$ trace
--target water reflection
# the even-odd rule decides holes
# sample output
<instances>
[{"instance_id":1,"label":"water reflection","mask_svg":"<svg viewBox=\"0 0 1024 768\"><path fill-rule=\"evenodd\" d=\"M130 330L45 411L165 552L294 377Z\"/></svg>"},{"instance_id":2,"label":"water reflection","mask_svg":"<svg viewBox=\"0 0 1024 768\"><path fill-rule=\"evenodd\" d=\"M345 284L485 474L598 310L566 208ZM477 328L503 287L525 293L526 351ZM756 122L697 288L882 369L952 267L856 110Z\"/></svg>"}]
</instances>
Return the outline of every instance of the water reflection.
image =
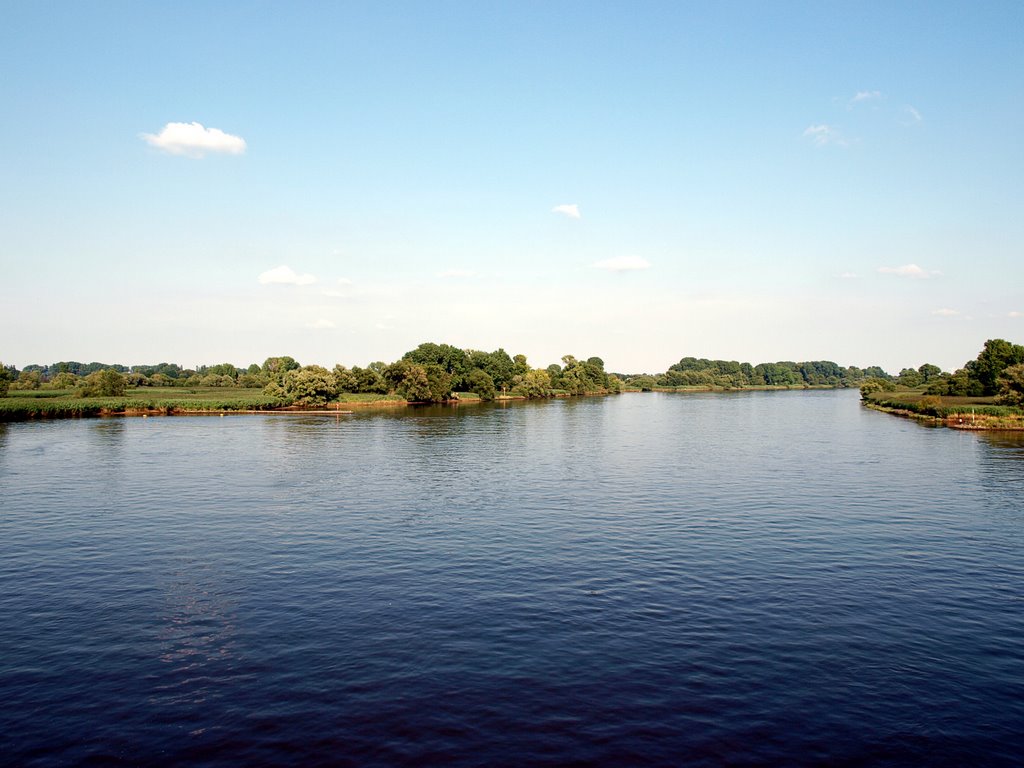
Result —
<instances>
[{"instance_id":1,"label":"water reflection","mask_svg":"<svg viewBox=\"0 0 1024 768\"><path fill-rule=\"evenodd\" d=\"M122 447L128 429L126 417L111 417L88 421L90 430L99 445L105 448Z\"/></svg>"},{"instance_id":2,"label":"water reflection","mask_svg":"<svg viewBox=\"0 0 1024 768\"><path fill-rule=\"evenodd\" d=\"M207 564L195 562L190 558L183 561L165 588L166 603L157 633L159 645L158 658L167 667L160 675L152 703L165 704L199 703L216 694L218 677L222 679L228 673L234 656L235 622L232 612L232 602L221 594L225 577Z\"/></svg>"},{"instance_id":3,"label":"water reflection","mask_svg":"<svg viewBox=\"0 0 1024 768\"><path fill-rule=\"evenodd\" d=\"M1000 452L1002 458L1019 459L1024 459L1024 431L990 431L978 433L982 440Z\"/></svg>"}]
</instances>

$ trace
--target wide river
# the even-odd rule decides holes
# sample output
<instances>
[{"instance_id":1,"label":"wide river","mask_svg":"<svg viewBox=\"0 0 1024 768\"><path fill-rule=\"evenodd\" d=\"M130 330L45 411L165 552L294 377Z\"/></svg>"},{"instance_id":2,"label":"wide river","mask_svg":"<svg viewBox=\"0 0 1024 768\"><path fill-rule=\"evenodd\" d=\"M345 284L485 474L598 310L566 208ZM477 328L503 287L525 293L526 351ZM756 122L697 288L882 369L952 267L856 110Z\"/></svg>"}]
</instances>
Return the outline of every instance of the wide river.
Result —
<instances>
[{"instance_id":1,"label":"wide river","mask_svg":"<svg viewBox=\"0 0 1024 768\"><path fill-rule=\"evenodd\" d=\"M1019 765L1024 751L1024 438L935 429L861 408L855 390L691 395L654 394L331 416L291 415L110 419L0 424L0 762L13 765L125 764L423 766L630 765Z\"/></svg>"}]
</instances>

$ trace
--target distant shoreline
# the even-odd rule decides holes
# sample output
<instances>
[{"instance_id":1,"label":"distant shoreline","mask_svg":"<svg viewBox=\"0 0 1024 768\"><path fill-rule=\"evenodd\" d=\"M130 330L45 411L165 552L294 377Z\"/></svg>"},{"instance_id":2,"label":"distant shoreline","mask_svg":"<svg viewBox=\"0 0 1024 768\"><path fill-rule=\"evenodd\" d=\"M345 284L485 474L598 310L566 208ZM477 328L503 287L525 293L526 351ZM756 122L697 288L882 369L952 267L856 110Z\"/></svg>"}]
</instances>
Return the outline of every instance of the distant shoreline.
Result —
<instances>
[{"instance_id":1,"label":"distant shoreline","mask_svg":"<svg viewBox=\"0 0 1024 768\"><path fill-rule=\"evenodd\" d=\"M313 415L351 415L358 411L383 410L431 405L479 404L485 402L506 403L531 399L521 394L497 395L491 402L464 392L454 398L436 403L382 397L378 399L342 399L319 405L281 405L251 397L239 396L237 389L232 392L237 396L232 400L229 393L210 390L184 393L179 397L146 398L147 393L140 389L124 397L106 398L78 398L71 396L54 396L26 395L0 398L0 422L16 422L59 419L129 417L206 416L278 414ZM736 393L746 391L798 391L838 389L842 387L804 385L800 386L756 386L731 388L710 386L658 387L647 390L632 388L623 390L622 394L640 394L654 391L665 394ZM548 399L606 396L618 393L595 391L581 394L553 393ZM210 398L210 407L197 407L204 397Z\"/></svg>"}]
</instances>

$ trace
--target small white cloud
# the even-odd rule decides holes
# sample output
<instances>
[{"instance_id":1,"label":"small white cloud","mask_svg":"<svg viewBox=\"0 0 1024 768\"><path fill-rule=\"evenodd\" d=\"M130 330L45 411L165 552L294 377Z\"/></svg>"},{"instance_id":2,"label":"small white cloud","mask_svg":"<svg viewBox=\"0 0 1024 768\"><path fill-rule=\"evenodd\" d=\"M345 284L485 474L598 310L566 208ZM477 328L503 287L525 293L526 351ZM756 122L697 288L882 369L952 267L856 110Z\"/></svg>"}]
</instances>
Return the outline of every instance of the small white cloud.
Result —
<instances>
[{"instance_id":1,"label":"small white cloud","mask_svg":"<svg viewBox=\"0 0 1024 768\"><path fill-rule=\"evenodd\" d=\"M858 274L851 272L844 272L838 276L842 279L858 279Z\"/></svg>"},{"instance_id":2,"label":"small white cloud","mask_svg":"<svg viewBox=\"0 0 1024 768\"><path fill-rule=\"evenodd\" d=\"M206 128L198 122L186 123L170 122L157 134L141 133L140 137L153 147L170 154L200 158L207 153L219 153L239 155L244 153L247 145L244 139L215 128Z\"/></svg>"},{"instance_id":3,"label":"small white cloud","mask_svg":"<svg viewBox=\"0 0 1024 768\"><path fill-rule=\"evenodd\" d=\"M258 279L261 284L274 284L305 285L311 284L316 282L315 276L308 274L299 274L295 272L288 266L284 265L278 267L264 272L259 275Z\"/></svg>"},{"instance_id":4,"label":"small white cloud","mask_svg":"<svg viewBox=\"0 0 1024 768\"><path fill-rule=\"evenodd\" d=\"M875 90L871 91L858 91L850 100L847 104L851 107L856 104L864 102L878 100L882 98L882 92Z\"/></svg>"},{"instance_id":5,"label":"small white cloud","mask_svg":"<svg viewBox=\"0 0 1024 768\"><path fill-rule=\"evenodd\" d=\"M1010 311L1007 316L1014 319L1024 317L1024 312L1018 311Z\"/></svg>"},{"instance_id":6,"label":"small white cloud","mask_svg":"<svg viewBox=\"0 0 1024 768\"><path fill-rule=\"evenodd\" d=\"M342 277L337 279L337 284L343 286L351 286L355 283L350 278Z\"/></svg>"},{"instance_id":7,"label":"small white cloud","mask_svg":"<svg viewBox=\"0 0 1024 768\"><path fill-rule=\"evenodd\" d=\"M848 142L844 139L838 130L833 126L825 124L817 124L807 127L802 135L808 138L817 146L823 146L831 144L839 146L847 146Z\"/></svg>"},{"instance_id":8,"label":"small white cloud","mask_svg":"<svg viewBox=\"0 0 1024 768\"><path fill-rule=\"evenodd\" d=\"M940 308L942 309L933 310L931 313L932 315L944 317L953 317L960 316L962 313L958 310L947 308Z\"/></svg>"},{"instance_id":9,"label":"small white cloud","mask_svg":"<svg viewBox=\"0 0 1024 768\"><path fill-rule=\"evenodd\" d=\"M551 209L554 213L561 214L569 218L576 219L581 219L581 215L578 204L560 204Z\"/></svg>"},{"instance_id":10,"label":"small white cloud","mask_svg":"<svg viewBox=\"0 0 1024 768\"><path fill-rule=\"evenodd\" d=\"M634 255L627 255L606 259L590 265L594 268L616 272L642 270L650 268L651 264L644 258Z\"/></svg>"},{"instance_id":11,"label":"small white cloud","mask_svg":"<svg viewBox=\"0 0 1024 768\"><path fill-rule=\"evenodd\" d=\"M902 121L904 125L914 125L923 121L923 117L919 111L910 105L906 105L903 109L904 120Z\"/></svg>"},{"instance_id":12,"label":"small white cloud","mask_svg":"<svg viewBox=\"0 0 1024 768\"><path fill-rule=\"evenodd\" d=\"M465 278L472 277L476 275L474 271L462 269L448 269L437 274L437 278Z\"/></svg>"},{"instance_id":13,"label":"small white cloud","mask_svg":"<svg viewBox=\"0 0 1024 768\"><path fill-rule=\"evenodd\" d=\"M939 271L927 271L915 264L908 264L903 266L893 267L879 267L878 272L884 274L888 274L896 276L922 279L941 274Z\"/></svg>"},{"instance_id":14,"label":"small white cloud","mask_svg":"<svg viewBox=\"0 0 1024 768\"><path fill-rule=\"evenodd\" d=\"M321 318L311 323L309 323L304 327L311 329L332 329L336 327L335 323L325 318Z\"/></svg>"}]
</instances>

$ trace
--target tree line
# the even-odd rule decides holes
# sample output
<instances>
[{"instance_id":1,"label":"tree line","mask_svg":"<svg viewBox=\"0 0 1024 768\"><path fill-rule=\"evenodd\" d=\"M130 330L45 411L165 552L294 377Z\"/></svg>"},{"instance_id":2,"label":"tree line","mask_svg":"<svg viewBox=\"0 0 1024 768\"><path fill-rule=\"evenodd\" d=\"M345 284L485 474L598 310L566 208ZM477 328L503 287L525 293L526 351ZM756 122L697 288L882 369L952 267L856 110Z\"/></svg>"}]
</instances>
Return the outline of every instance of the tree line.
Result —
<instances>
[{"instance_id":1,"label":"tree line","mask_svg":"<svg viewBox=\"0 0 1024 768\"><path fill-rule=\"evenodd\" d=\"M757 363L685 357L660 374L627 374L607 372L601 357L579 359L569 354L546 368L533 368L523 354L509 355L503 348L488 352L429 342L418 345L393 363L374 362L364 367L302 365L290 356L271 357L243 368L227 363L190 369L171 363L131 366L67 361L44 365L29 365L20 370L0 364L0 396L11 390L72 390L80 396L122 395L128 387L215 387L260 389L282 401L318 406L346 394L390 395L409 401L437 402L449 399L456 393L473 393L486 401L504 393L533 399L563 394L616 393L625 389L791 387L927 387L932 394L996 395L1005 369L1024 363L1024 347L999 339L987 341L979 357L951 374L932 364L903 369L894 377L878 366L841 366L831 361L788 361Z\"/></svg>"},{"instance_id":2,"label":"tree line","mask_svg":"<svg viewBox=\"0 0 1024 768\"><path fill-rule=\"evenodd\" d=\"M243 369L229 363L188 369L172 363L130 366L67 361L46 365L30 365L21 370L0 364L0 396L11 390L71 390L82 397L122 395L130 387L212 387L260 389L284 403L320 405L346 394L389 395L412 402L438 402L450 399L457 392L472 393L484 400L493 400L500 392L528 397L548 397L563 393L574 395L622 391L622 379L606 372L603 361L595 356L582 361L569 354L562 358L562 365L554 364L542 369L530 367L524 354L510 355L502 348L489 352L455 347L447 344L423 343L393 363L373 362L365 367L336 365L330 370L318 365L302 365L291 356L268 357L261 365L254 363Z\"/></svg>"},{"instance_id":3,"label":"tree line","mask_svg":"<svg viewBox=\"0 0 1024 768\"><path fill-rule=\"evenodd\" d=\"M1024 405L1024 346L1001 339L991 339L986 341L977 357L952 373L943 372L935 365L925 365L915 371L911 369L904 369L899 376L894 378L870 377L860 387L864 398L876 391L892 391L898 388L923 388L925 394L935 396L972 397L995 397L997 403L1017 406Z\"/></svg>"}]
</instances>

